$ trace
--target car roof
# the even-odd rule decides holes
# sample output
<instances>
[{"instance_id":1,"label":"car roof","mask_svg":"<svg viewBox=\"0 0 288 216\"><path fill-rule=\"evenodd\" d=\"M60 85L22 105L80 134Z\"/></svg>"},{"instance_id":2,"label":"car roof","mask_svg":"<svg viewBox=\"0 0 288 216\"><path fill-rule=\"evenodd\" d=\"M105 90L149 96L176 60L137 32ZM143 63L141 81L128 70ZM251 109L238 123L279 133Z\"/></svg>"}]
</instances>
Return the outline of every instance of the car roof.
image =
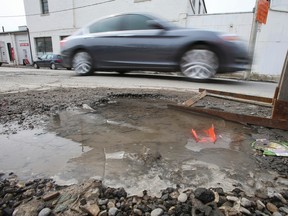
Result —
<instances>
[{"instance_id":1,"label":"car roof","mask_svg":"<svg viewBox=\"0 0 288 216\"><path fill-rule=\"evenodd\" d=\"M128 13L118 13L101 17L93 20L93 21L84 26L85 27L86 27L98 21L109 18L118 16L135 15L140 15L145 16L158 21L165 26L172 28L176 28L178 27L174 24L173 24L164 18L151 14L153 13L141 12L130 12Z\"/></svg>"}]
</instances>

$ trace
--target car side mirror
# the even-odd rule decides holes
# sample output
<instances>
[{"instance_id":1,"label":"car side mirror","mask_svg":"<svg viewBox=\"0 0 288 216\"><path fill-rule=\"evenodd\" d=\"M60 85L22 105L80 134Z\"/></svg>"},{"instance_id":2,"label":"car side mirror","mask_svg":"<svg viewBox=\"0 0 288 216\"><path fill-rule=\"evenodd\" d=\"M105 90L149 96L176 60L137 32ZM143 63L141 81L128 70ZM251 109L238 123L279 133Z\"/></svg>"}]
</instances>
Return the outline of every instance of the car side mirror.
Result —
<instances>
[{"instance_id":1,"label":"car side mirror","mask_svg":"<svg viewBox=\"0 0 288 216\"><path fill-rule=\"evenodd\" d=\"M155 20L150 20L146 22L149 24L147 25L155 29L161 29L166 30L165 26L164 26L160 23Z\"/></svg>"}]
</instances>

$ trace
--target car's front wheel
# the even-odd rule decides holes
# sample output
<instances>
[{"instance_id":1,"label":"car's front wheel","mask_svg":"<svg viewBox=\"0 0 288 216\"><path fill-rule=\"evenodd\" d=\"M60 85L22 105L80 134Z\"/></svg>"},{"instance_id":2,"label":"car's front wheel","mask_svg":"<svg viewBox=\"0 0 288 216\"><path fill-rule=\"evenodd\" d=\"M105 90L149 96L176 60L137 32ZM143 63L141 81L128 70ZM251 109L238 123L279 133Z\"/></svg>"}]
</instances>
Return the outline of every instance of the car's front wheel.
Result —
<instances>
[{"instance_id":1,"label":"car's front wheel","mask_svg":"<svg viewBox=\"0 0 288 216\"><path fill-rule=\"evenodd\" d=\"M50 66L50 69L55 70L57 69L57 67L53 62Z\"/></svg>"},{"instance_id":2,"label":"car's front wheel","mask_svg":"<svg viewBox=\"0 0 288 216\"><path fill-rule=\"evenodd\" d=\"M219 66L219 61L217 56L216 53L209 49L208 47L204 46L199 46L191 49L184 53L180 61L180 67L181 71L186 77L194 79L208 79L213 77L216 73Z\"/></svg>"},{"instance_id":3,"label":"car's front wheel","mask_svg":"<svg viewBox=\"0 0 288 216\"><path fill-rule=\"evenodd\" d=\"M39 69L40 68L37 63L34 63L33 66L35 69Z\"/></svg>"},{"instance_id":4,"label":"car's front wheel","mask_svg":"<svg viewBox=\"0 0 288 216\"><path fill-rule=\"evenodd\" d=\"M84 51L80 51L75 54L72 61L72 65L75 71L78 75L89 75L93 73L94 71L92 58L88 52Z\"/></svg>"}]
</instances>

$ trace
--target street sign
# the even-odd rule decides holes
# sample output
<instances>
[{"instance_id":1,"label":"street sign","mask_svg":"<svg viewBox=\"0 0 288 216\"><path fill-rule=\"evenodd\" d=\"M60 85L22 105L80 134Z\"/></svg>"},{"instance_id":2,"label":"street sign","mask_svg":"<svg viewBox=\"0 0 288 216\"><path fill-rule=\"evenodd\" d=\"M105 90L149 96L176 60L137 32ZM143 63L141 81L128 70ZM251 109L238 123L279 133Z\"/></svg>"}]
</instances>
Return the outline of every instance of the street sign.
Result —
<instances>
[{"instance_id":1,"label":"street sign","mask_svg":"<svg viewBox=\"0 0 288 216\"><path fill-rule=\"evenodd\" d=\"M256 19L259 23L264 24L266 24L269 8L269 1L267 0L259 0L258 2L258 6Z\"/></svg>"}]
</instances>

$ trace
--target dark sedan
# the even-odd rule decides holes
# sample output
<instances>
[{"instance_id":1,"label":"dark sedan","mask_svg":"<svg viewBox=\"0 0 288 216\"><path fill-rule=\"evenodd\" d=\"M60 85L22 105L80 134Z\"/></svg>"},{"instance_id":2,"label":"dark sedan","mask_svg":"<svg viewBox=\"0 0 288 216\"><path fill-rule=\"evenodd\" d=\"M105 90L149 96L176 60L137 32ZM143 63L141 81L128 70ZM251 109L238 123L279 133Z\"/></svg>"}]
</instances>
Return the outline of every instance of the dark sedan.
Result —
<instances>
[{"instance_id":1,"label":"dark sedan","mask_svg":"<svg viewBox=\"0 0 288 216\"><path fill-rule=\"evenodd\" d=\"M61 67L62 69L63 67L62 62L63 64L63 60L61 56L62 55L54 54L46 54L40 57L35 61L33 63L34 68L39 69L41 67L49 67L49 68L54 70Z\"/></svg>"},{"instance_id":2,"label":"dark sedan","mask_svg":"<svg viewBox=\"0 0 288 216\"><path fill-rule=\"evenodd\" d=\"M120 14L111 16L95 21L84 27L71 36L61 41L61 54L63 58L63 63L65 67L72 68L80 75L91 75L95 70L110 71L115 71L122 73L135 70L146 71L157 71L170 72L180 70L185 76L195 79L207 79L212 77L217 73L233 72L247 70L249 63L249 59L247 50L243 43L236 36L203 30L180 28L166 21L148 14Z\"/></svg>"}]
</instances>

